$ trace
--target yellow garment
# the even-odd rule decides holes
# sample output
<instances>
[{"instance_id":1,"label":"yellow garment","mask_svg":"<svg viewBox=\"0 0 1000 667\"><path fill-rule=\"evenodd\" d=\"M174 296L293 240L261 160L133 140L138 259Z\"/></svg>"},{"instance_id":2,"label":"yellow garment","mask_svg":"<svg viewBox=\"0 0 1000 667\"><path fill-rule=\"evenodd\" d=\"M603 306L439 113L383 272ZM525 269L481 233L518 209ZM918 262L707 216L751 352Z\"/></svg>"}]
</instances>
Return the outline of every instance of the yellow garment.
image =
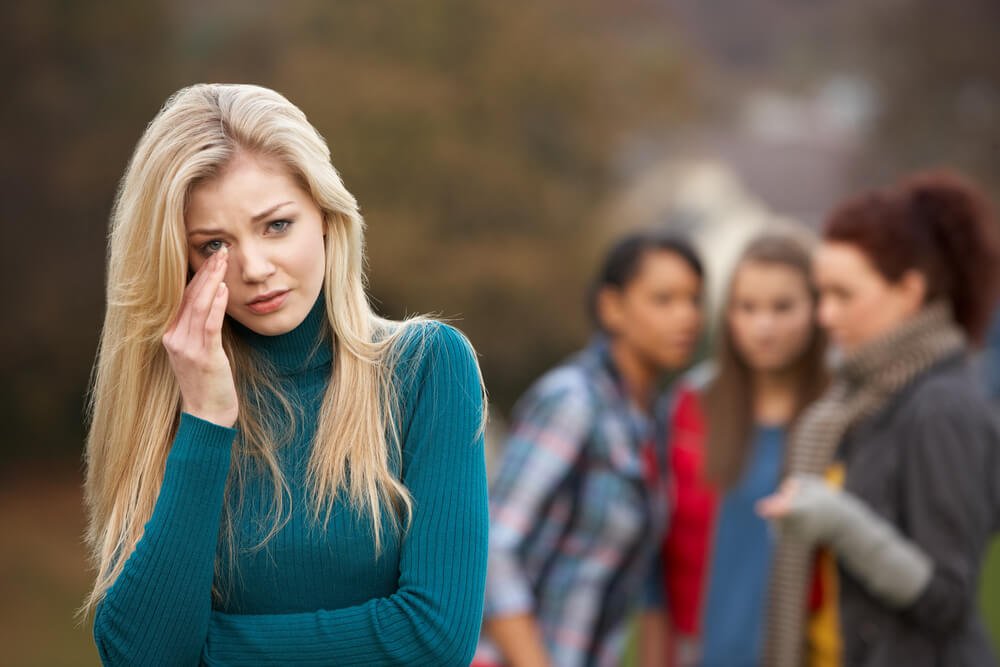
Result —
<instances>
[{"instance_id":1,"label":"yellow garment","mask_svg":"<svg viewBox=\"0 0 1000 667\"><path fill-rule=\"evenodd\" d=\"M822 597L820 608L812 612L808 624L808 666L813 667L841 667L843 660L842 639L839 614L839 585L836 558L828 548L820 548L816 567L821 581ZM828 483L837 487L842 487L844 483L845 471L842 463L834 463L827 471L825 476Z\"/></svg>"}]
</instances>

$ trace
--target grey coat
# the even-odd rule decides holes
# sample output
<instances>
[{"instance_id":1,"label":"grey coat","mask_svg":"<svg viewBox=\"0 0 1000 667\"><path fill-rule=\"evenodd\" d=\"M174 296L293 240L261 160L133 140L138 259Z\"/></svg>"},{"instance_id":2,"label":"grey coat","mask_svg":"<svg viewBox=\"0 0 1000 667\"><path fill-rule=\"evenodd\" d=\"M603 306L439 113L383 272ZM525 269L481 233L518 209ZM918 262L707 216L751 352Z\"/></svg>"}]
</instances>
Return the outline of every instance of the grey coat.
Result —
<instances>
[{"instance_id":1,"label":"grey coat","mask_svg":"<svg viewBox=\"0 0 1000 667\"><path fill-rule=\"evenodd\" d=\"M932 578L917 601L902 612L889 608L868 594L851 575L840 568L840 610L845 665L852 667L991 666L997 664L978 610L978 586L982 560L1000 513L1000 425L962 357L953 357L938 364L917 378L876 415L853 428L842 443L837 456L846 468L845 488L891 522L935 562Z\"/></svg>"}]
</instances>

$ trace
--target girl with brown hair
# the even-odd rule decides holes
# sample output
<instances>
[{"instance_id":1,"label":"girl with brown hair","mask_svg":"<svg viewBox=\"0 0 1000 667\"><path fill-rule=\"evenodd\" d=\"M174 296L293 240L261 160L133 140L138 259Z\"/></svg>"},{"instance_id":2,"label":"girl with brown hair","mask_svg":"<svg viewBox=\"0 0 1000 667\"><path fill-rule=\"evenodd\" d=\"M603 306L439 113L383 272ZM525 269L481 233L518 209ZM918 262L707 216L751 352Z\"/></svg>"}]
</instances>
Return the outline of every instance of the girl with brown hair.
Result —
<instances>
[{"instance_id":1,"label":"girl with brown hair","mask_svg":"<svg viewBox=\"0 0 1000 667\"><path fill-rule=\"evenodd\" d=\"M714 372L695 373L678 392L669 417L670 459L675 492L670 526L662 554L663 583L657 583L652 609L644 616L642 650L645 665L759 665L762 624L772 547L766 523L753 513L756 501L777 489L783 467L786 433L804 406L820 394L827 382L824 367L825 338L815 325L816 294L811 281L811 256L806 244L788 233L767 235L752 241L736 264L726 304Z\"/></svg>"}]
</instances>

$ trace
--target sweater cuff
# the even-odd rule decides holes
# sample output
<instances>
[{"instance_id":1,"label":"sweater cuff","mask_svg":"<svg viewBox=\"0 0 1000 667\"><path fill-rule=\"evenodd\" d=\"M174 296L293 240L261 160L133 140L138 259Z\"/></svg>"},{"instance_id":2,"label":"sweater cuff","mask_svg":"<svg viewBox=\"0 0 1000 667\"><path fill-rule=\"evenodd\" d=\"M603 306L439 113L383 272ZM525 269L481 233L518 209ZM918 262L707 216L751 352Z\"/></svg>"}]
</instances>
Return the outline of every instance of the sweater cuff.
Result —
<instances>
[{"instance_id":1,"label":"sweater cuff","mask_svg":"<svg viewBox=\"0 0 1000 667\"><path fill-rule=\"evenodd\" d=\"M200 461L204 461L208 458L229 460L233 441L237 433L235 428L225 427L202 419L182 411L178 428L170 454L171 458L184 458L195 457Z\"/></svg>"}]
</instances>

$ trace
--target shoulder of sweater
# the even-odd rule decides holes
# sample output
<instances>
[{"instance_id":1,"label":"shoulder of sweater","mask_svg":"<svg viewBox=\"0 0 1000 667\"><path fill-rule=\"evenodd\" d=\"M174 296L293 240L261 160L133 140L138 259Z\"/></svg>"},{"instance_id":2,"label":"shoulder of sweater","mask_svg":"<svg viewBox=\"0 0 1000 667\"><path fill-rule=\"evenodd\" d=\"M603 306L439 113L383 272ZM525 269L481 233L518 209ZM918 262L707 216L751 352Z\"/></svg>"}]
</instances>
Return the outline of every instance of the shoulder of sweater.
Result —
<instances>
[{"instance_id":1,"label":"shoulder of sweater","mask_svg":"<svg viewBox=\"0 0 1000 667\"><path fill-rule=\"evenodd\" d=\"M955 357L943 361L922 374L904 394L900 396L898 413L900 418L926 420L940 418L965 420L988 419L992 411L983 391L979 386L964 357Z\"/></svg>"},{"instance_id":2,"label":"shoulder of sweater","mask_svg":"<svg viewBox=\"0 0 1000 667\"><path fill-rule=\"evenodd\" d=\"M979 389L964 357L955 356L937 364L922 374L890 401L879 413L850 432L841 450L849 458L858 445L871 439L883 440L908 449L916 445L929 444L925 439L917 436L932 431L940 433L942 427L948 430L961 429L964 444L977 447L983 442L1000 442L1000 421L994 416L987 400Z\"/></svg>"},{"instance_id":3,"label":"shoulder of sweater","mask_svg":"<svg viewBox=\"0 0 1000 667\"><path fill-rule=\"evenodd\" d=\"M547 371L533 382L514 407L513 417L515 421L526 415L540 410L544 411L557 410L582 411L592 414L600 409L589 372L582 366L574 358Z\"/></svg>"},{"instance_id":4,"label":"shoulder of sweater","mask_svg":"<svg viewBox=\"0 0 1000 667\"><path fill-rule=\"evenodd\" d=\"M540 398L554 398L558 397L573 398L583 401L593 401L595 389L592 385L594 381L590 373L582 365L571 360L547 371L533 383L527 394L536 396Z\"/></svg>"},{"instance_id":5,"label":"shoulder of sweater","mask_svg":"<svg viewBox=\"0 0 1000 667\"><path fill-rule=\"evenodd\" d=\"M718 371L715 361L711 359L707 359L697 364L683 374L680 380L681 386L699 393L703 393L716 378Z\"/></svg>"},{"instance_id":6,"label":"shoulder of sweater","mask_svg":"<svg viewBox=\"0 0 1000 667\"><path fill-rule=\"evenodd\" d=\"M653 414L659 419L671 420L677 416L678 411L685 412L693 409L700 411L705 394L717 374L717 366L711 359L700 362L683 373L664 389L656 403Z\"/></svg>"},{"instance_id":7,"label":"shoulder of sweater","mask_svg":"<svg viewBox=\"0 0 1000 667\"><path fill-rule=\"evenodd\" d=\"M942 401L949 403L966 403L971 400L975 402L982 395L964 358L954 357L943 361L933 367L920 376L914 384L910 402L923 408L932 406Z\"/></svg>"},{"instance_id":8,"label":"shoulder of sweater","mask_svg":"<svg viewBox=\"0 0 1000 667\"><path fill-rule=\"evenodd\" d=\"M399 358L404 359L416 357L421 358L430 348L452 339L465 339L464 335L454 327L438 320L425 319L401 322L396 325L403 328L395 344Z\"/></svg>"},{"instance_id":9,"label":"shoulder of sweater","mask_svg":"<svg viewBox=\"0 0 1000 667\"><path fill-rule=\"evenodd\" d=\"M396 347L391 354L397 379L404 382L425 374L430 366L438 369L443 364L467 366L478 368L477 355L470 342L464 334L453 326L436 320L422 320L403 324L404 330L395 343Z\"/></svg>"},{"instance_id":10,"label":"shoulder of sweater","mask_svg":"<svg viewBox=\"0 0 1000 667\"><path fill-rule=\"evenodd\" d=\"M1000 488L993 482L980 487L983 476L995 481L1000 467L1000 421L964 359L941 363L920 379L900 408L888 432L892 440L907 453L908 469L925 476L940 470L951 470L960 475L969 489L993 488L994 502L1000 503Z\"/></svg>"}]
</instances>

